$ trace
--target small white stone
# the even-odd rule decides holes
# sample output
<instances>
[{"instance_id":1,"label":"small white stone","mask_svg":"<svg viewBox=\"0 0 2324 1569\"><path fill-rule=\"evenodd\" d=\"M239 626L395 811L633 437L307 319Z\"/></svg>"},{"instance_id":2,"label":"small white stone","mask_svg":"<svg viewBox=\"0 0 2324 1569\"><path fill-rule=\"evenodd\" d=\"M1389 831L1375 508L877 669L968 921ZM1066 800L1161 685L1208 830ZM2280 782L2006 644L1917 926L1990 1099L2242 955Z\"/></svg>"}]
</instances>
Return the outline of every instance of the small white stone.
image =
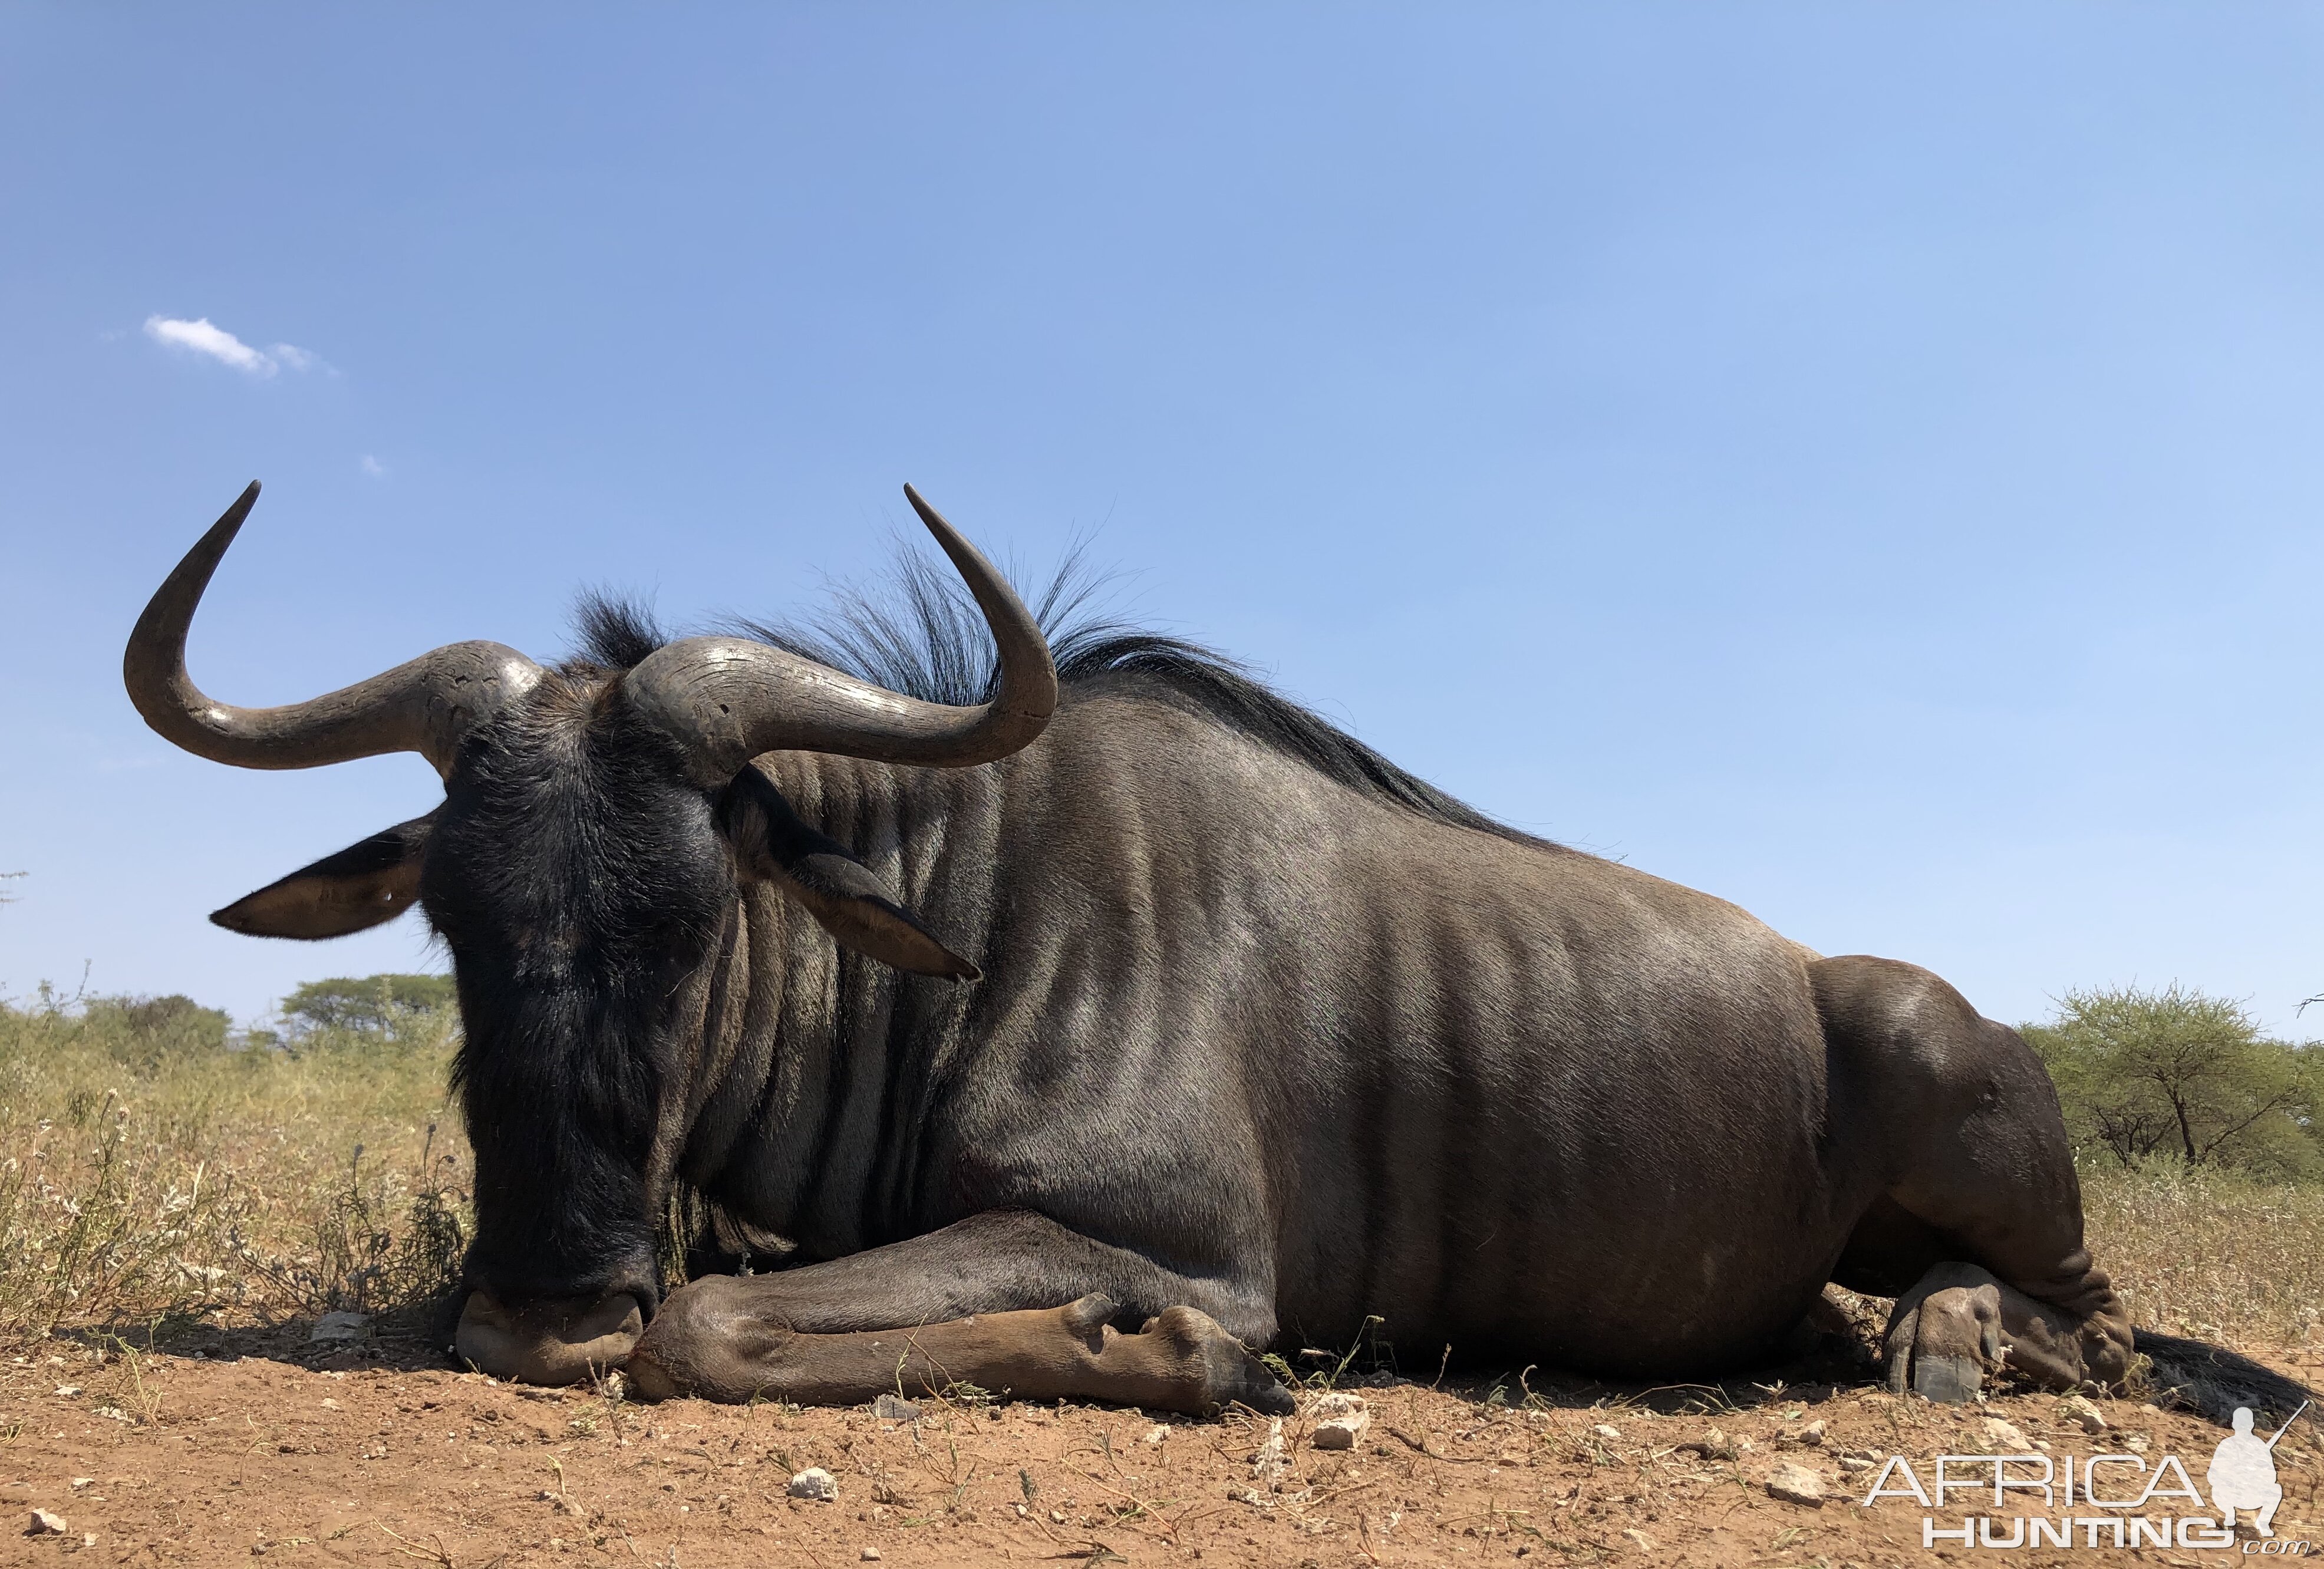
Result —
<instances>
[{"instance_id":1,"label":"small white stone","mask_svg":"<svg viewBox=\"0 0 2324 1569\"><path fill-rule=\"evenodd\" d=\"M1170 1428L1164 1425L1155 1425L1143 1436L1142 1442L1148 1446L1155 1446L1165 1443L1170 1435Z\"/></svg>"},{"instance_id":2,"label":"small white stone","mask_svg":"<svg viewBox=\"0 0 2324 1569\"><path fill-rule=\"evenodd\" d=\"M1368 1402L1359 1396L1337 1391L1321 1395L1310 1403L1308 1414L1315 1422L1310 1438L1311 1446L1319 1451L1353 1450L1370 1423Z\"/></svg>"},{"instance_id":3,"label":"small white stone","mask_svg":"<svg viewBox=\"0 0 2324 1569\"><path fill-rule=\"evenodd\" d=\"M798 1499L828 1502L836 1501L838 1495L838 1485L831 1473L819 1467L811 1467L792 1475L788 1486L788 1496Z\"/></svg>"},{"instance_id":4,"label":"small white stone","mask_svg":"<svg viewBox=\"0 0 2324 1569\"><path fill-rule=\"evenodd\" d=\"M2086 1434L2095 1435L2106 1430L2107 1424L2106 1417L2098 1406L2084 1396L2073 1395L2061 1403L2064 1415L2081 1427Z\"/></svg>"},{"instance_id":5,"label":"small white stone","mask_svg":"<svg viewBox=\"0 0 2324 1569\"><path fill-rule=\"evenodd\" d=\"M1609 1441L1618 1441L1622 1436L1618 1429L1608 1424L1600 1424L1593 1426L1592 1431L1598 1437Z\"/></svg>"},{"instance_id":6,"label":"small white stone","mask_svg":"<svg viewBox=\"0 0 2324 1569\"><path fill-rule=\"evenodd\" d=\"M1997 1446L1996 1453L2007 1454L2031 1453L2031 1440L2015 1426L2000 1417L1988 1417L1984 1419L1984 1427L1990 1441Z\"/></svg>"},{"instance_id":7,"label":"small white stone","mask_svg":"<svg viewBox=\"0 0 2324 1569\"><path fill-rule=\"evenodd\" d=\"M859 1555L861 1560L864 1562L877 1562L881 1560L881 1555L879 1549L874 1546L864 1546Z\"/></svg>"},{"instance_id":8,"label":"small white stone","mask_svg":"<svg viewBox=\"0 0 2324 1569\"><path fill-rule=\"evenodd\" d=\"M51 1534L61 1535L67 1531L68 1526L65 1518L44 1509L34 1507L30 1512L30 1523L25 1534L32 1536Z\"/></svg>"},{"instance_id":9,"label":"small white stone","mask_svg":"<svg viewBox=\"0 0 2324 1569\"><path fill-rule=\"evenodd\" d=\"M1806 1425L1797 1435L1798 1441L1803 1444L1821 1445L1826 1435L1827 1426L1824 1420L1819 1419Z\"/></svg>"},{"instance_id":10,"label":"small white stone","mask_svg":"<svg viewBox=\"0 0 2324 1569\"><path fill-rule=\"evenodd\" d=\"M892 1393L884 1392L875 1400L874 1414L879 1420L895 1423L911 1423L919 1421L923 1413L919 1405Z\"/></svg>"},{"instance_id":11,"label":"small white stone","mask_svg":"<svg viewBox=\"0 0 2324 1569\"><path fill-rule=\"evenodd\" d=\"M1794 1463L1784 1461L1775 1467L1766 1484L1767 1494L1780 1500L1820 1509L1825 1497L1821 1478L1814 1472Z\"/></svg>"}]
</instances>

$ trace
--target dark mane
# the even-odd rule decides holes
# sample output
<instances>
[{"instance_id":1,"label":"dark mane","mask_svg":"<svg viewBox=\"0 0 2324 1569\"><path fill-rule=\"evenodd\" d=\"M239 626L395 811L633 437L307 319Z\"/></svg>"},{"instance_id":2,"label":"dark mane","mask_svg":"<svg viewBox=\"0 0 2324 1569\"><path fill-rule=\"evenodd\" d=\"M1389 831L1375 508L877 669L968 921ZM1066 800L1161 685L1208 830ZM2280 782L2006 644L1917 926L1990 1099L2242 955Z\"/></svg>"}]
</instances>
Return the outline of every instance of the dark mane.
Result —
<instances>
[{"instance_id":1,"label":"dark mane","mask_svg":"<svg viewBox=\"0 0 2324 1569\"><path fill-rule=\"evenodd\" d=\"M590 589L578 597L574 615L577 648L575 657L566 662L568 668L579 666L612 670L629 670L670 640L643 602L610 591Z\"/></svg>"},{"instance_id":2,"label":"dark mane","mask_svg":"<svg viewBox=\"0 0 2324 1569\"><path fill-rule=\"evenodd\" d=\"M1407 771L1313 712L1273 691L1239 662L1195 643L1147 630L1107 614L1093 604L1108 582L1089 571L1076 548L1030 605L1049 641L1062 684L1069 688L1109 678L1131 678L1160 697L1219 721L1348 788L1438 822L1527 844L1546 843L1494 820ZM832 610L810 624L737 620L726 628L914 697L955 705L977 704L991 697L997 673L990 632L964 586L920 555L905 551L880 590L841 589ZM576 606L577 662L610 669L628 669L669 640L647 608L634 600L592 591Z\"/></svg>"}]
</instances>

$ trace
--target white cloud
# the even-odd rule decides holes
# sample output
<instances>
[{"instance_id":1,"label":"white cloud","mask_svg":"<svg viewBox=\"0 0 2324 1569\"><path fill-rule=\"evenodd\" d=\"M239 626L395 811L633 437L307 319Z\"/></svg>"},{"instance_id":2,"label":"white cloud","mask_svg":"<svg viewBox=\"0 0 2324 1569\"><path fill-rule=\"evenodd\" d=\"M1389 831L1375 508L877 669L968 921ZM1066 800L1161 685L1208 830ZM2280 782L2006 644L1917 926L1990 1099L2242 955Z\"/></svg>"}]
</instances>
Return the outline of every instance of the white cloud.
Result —
<instances>
[{"instance_id":1,"label":"white cloud","mask_svg":"<svg viewBox=\"0 0 2324 1569\"><path fill-rule=\"evenodd\" d=\"M204 318L189 320L150 316L143 324L147 336L166 346L204 355L246 374L262 378L273 377L283 365L300 373L318 369L329 372L330 368L318 355L288 343L279 343L262 352Z\"/></svg>"},{"instance_id":2,"label":"white cloud","mask_svg":"<svg viewBox=\"0 0 2324 1569\"><path fill-rule=\"evenodd\" d=\"M359 466L360 472L370 478L384 478L388 471L373 455L365 454L360 458Z\"/></svg>"},{"instance_id":3,"label":"white cloud","mask_svg":"<svg viewBox=\"0 0 2324 1569\"><path fill-rule=\"evenodd\" d=\"M151 315L144 323L146 334L160 343L208 355L245 373L262 376L272 376L279 367L272 357L241 342L235 335L216 327L206 318L189 321Z\"/></svg>"}]
</instances>

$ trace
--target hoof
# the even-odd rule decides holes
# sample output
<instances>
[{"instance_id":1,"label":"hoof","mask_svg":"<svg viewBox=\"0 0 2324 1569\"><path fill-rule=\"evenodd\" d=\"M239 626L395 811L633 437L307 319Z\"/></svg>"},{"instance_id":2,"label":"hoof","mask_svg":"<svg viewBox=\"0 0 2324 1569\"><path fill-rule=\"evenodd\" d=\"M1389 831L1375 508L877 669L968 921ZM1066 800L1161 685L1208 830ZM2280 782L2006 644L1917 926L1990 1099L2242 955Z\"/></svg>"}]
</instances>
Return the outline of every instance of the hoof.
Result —
<instances>
[{"instance_id":1,"label":"hoof","mask_svg":"<svg viewBox=\"0 0 2324 1569\"><path fill-rule=\"evenodd\" d=\"M1173 1306L1149 1322L1147 1332L1159 1335L1200 1384L1202 1409L1214 1411L1239 1403L1268 1416L1290 1416L1297 1409L1294 1397L1246 1346L1205 1314L1188 1306Z\"/></svg>"},{"instance_id":2,"label":"hoof","mask_svg":"<svg viewBox=\"0 0 2324 1569\"><path fill-rule=\"evenodd\" d=\"M1958 1404L1977 1398L1987 1373L2003 1366L2000 1284L1986 1272L1959 1266L1941 1266L1924 1278L1919 1290L1900 1299L1885 1344L1888 1389L1901 1394L1908 1388L1934 1403Z\"/></svg>"},{"instance_id":3,"label":"hoof","mask_svg":"<svg viewBox=\"0 0 2324 1569\"><path fill-rule=\"evenodd\" d=\"M1961 1355L1923 1353L1913 1359L1913 1391L1935 1403L1964 1403L1975 1400L1982 1388L1984 1369L1978 1360Z\"/></svg>"}]
</instances>

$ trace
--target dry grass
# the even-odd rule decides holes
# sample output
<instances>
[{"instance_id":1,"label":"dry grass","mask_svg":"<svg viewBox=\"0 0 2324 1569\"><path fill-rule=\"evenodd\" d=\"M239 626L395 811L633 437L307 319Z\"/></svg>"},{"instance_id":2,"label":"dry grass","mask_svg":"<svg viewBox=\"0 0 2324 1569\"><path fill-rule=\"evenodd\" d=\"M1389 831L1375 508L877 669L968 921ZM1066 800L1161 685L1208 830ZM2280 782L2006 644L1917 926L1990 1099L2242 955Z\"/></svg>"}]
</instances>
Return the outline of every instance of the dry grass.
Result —
<instances>
[{"instance_id":1,"label":"dry grass","mask_svg":"<svg viewBox=\"0 0 2324 1569\"><path fill-rule=\"evenodd\" d=\"M350 1032L318 1032L296 1053L125 1038L118 1017L42 1001L0 1009L0 1334L40 1334L60 1324L124 1327L177 1315L226 1314L265 1320L346 1307L380 1311L420 1304L450 1284L464 1227L468 1151L445 1100L451 1029L417 1030L401 1043ZM2132 1170L2095 1165L2083 1174L2092 1246L2128 1297L2136 1324L2262 1353L2317 1345L2324 1304L2324 1186L2265 1185L2226 1175L2191 1175L2167 1162Z\"/></svg>"},{"instance_id":2,"label":"dry grass","mask_svg":"<svg viewBox=\"0 0 2324 1569\"><path fill-rule=\"evenodd\" d=\"M261 1319L345 1307L382 1311L418 1302L444 1288L457 1257L467 1153L444 1103L451 1032L441 1029L400 1043L341 1032L313 1035L295 1055L263 1048L230 1051L207 1042L131 1038L106 1011L64 1008L45 995L30 1007L0 1007L0 1331L39 1334L60 1324L122 1325L221 1311Z\"/></svg>"},{"instance_id":3,"label":"dry grass","mask_svg":"<svg viewBox=\"0 0 2324 1569\"><path fill-rule=\"evenodd\" d=\"M2130 1170L2110 1162L2084 1168L2084 1198L2090 1246L2127 1300L2135 1324L2261 1353L2318 1345L2324 1333L2324 1186L2264 1183L2225 1174L2189 1171L2174 1161L2155 1161Z\"/></svg>"}]
</instances>

